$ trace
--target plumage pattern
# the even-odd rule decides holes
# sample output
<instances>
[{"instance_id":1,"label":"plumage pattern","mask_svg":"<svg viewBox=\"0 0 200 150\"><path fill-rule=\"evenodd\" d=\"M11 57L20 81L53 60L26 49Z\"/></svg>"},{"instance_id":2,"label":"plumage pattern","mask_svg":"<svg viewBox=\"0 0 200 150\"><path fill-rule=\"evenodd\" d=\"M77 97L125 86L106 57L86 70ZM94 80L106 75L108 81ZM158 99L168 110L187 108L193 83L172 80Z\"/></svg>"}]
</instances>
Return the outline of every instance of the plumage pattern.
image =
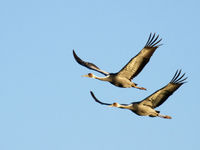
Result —
<instances>
[{"instance_id":1,"label":"plumage pattern","mask_svg":"<svg viewBox=\"0 0 200 150\"><path fill-rule=\"evenodd\" d=\"M162 104L166 101L168 97L172 95L181 85L185 83L184 81L188 78L186 77L187 78L183 78L185 74L185 73L181 76L180 77L181 71L182 70L177 70L171 81L164 87L154 93L143 100L142 103L145 105L147 105L153 108L159 107Z\"/></svg>"},{"instance_id":2,"label":"plumage pattern","mask_svg":"<svg viewBox=\"0 0 200 150\"><path fill-rule=\"evenodd\" d=\"M136 88L145 90L145 88L141 87L137 87L135 83L131 82L131 80L139 74L149 61L151 57L155 51L161 44L158 45L162 39L158 39L159 37L159 35L155 36L155 32L152 36L152 34L150 34L148 39L143 49L134 57L117 73L110 73L102 70L94 64L90 62L83 61L80 57L79 58L73 49L73 55L75 59L79 64L88 68L96 71L105 75L107 77L98 77L92 74L85 75L85 77L95 78L103 81L107 81L116 86L126 88L134 87Z\"/></svg>"},{"instance_id":3,"label":"plumage pattern","mask_svg":"<svg viewBox=\"0 0 200 150\"><path fill-rule=\"evenodd\" d=\"M159 39L158 41L159 36L158 34L155 38L155 34L154 32L153 37L151 33L146 44L144 48L134 57L118 72L118 75L121 76L126 77L126 78L131 80L132 79L138 75L149 61L154 52L158 47L162 45L163 44L157 45L163 39Z\"/></svg>"},{"instance_id":4,"label":"plumage pattern","mask_svg":"<svg viewBox=\"0 0 200 150\"><path fill-rule=\"evenodd\" d=\"M93 98L96 102L101 104L103 105L107 105L112 107L116 107L130 110L138 115L142 116L159 117L165 118L167 119L171 119L171 117L166 115L162 115L161 116L160 111L154 110L154 108L158 107L165 102L168 98L170 96L182 85L184 84L187 77L185 78L183 78L185 74L184 72L184 74L180 76L181 72L181 70L177 70L171 81L164 87L160 89L154 93L143 100L138 102L134 102L130 104L121 104L115 103L111 104L102 102L96 98L93 92L92 91L90 92Z\"/></svg>"}]
</instances>

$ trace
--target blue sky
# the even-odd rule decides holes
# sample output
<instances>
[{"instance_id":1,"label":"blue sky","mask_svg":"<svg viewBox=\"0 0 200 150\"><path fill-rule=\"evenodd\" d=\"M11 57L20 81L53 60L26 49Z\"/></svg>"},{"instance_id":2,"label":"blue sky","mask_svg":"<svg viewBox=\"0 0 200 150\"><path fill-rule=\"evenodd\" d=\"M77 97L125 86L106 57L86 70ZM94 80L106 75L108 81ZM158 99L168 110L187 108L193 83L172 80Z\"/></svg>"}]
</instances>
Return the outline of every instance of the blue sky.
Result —
<instances>
[{"instance_id":1,"label":"blue sky","mask_svg":"<svg viewBox=\"0 0 200 150\"><path fill-rule=\"evenodd\" d=\"M200 9L200 2L196 0L181 0L176 1L142 0L138 1L132 0L103 0L99 1L91 0L82 1L78 0L68 1L62 0L52 1L43 0L17 1L9 0L0 2L0 67L1 71L0 90L0 150L64 150L68 149L75 150L83 149L92 150L111 150L134 149L144 150L148 149L159 150L180 149L184 150L193 149L199 149L200 129L199 109L200 103L198 96L199 88L199 60L200 52L199 47L200 23L199 19ZM77 64L71 55L74 48L81 58L92 62L101 68L109 72L117 72L134 56L142 49L148 38L149 32L155 32L161 36L163 44L154 54L151 60L140 74L133 81L147 88L147 92L134 89L124 89L116 87L108 83L81 77L81 75L93 72ZM174 119L168 120L159 118L139 117L127 110L106 107L95 103L88 92L92 89L98 98L106 102L130 103L141 100L168 83L177 69L182 69L188 77L188 82L177 91L161 106L157 109L163 114L170 115ZM95 72L97 76L101 75Z\"/></svg>"}]
</instances>

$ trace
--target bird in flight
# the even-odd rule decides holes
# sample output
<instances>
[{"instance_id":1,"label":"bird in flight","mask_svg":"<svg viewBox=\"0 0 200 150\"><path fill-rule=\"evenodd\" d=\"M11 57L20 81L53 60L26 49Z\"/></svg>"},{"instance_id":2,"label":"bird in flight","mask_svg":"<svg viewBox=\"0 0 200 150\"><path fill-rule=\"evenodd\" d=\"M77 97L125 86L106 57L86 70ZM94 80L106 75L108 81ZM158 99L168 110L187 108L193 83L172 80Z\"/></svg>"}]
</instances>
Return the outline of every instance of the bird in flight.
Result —
<instances>
[{"instance_id":1,"label":"bird in flight","mask_svg":"<svg viewBox=\"0 0 200 150\"><path fill-rule=\"evenodd\" d=\"M149 37L143 49L125 65L119 72L115 73L110 73L102 70L94 64L90 62L83 61L82 59L78 57L74 50L73 51L73 55L75 59L79 64L88 68L92 70L94 70L106 76L104 77L98 77L91 73L82 76L85 77L94 78L103 81L107 81L114 85L118 87L126 88L130 88L132 87L143 90L146 90L146 88L142 87L138 87L136 83L131 82L131 80L137 76L142 70L149 61L151 57L157 48L163 44L159 44L162 39L159 39L159 35L156 36L155 33L153 35L150 33Z\"/></svg>"},{"instance_id":2,"label":"bird in flight","mask_svg":"<svg viewBox=\"0 0 200 150\"><path fill-rule=\"evenodd\" d=\"M185 74L185 73L180 76L181 72L181 70L177 70L175 74L172 79L167 85L153 93L153 94L149 96L143 100L138 102L134 102L130 104L121 104L114 102L116 103L111 104L102 102L96 98L93 92L91 90L90 92L95 101L103 105L107 105L111 107L117 107L123 109L128 109L132 111L134 113L140 116L159 117L167 119L171 119L171 117L167 115L163 115L159 113L161 112L154 109L154 108L158 107L164 103L168 98L170 96L182 85L184 84L187 77L185 78L183 78Z\"/></svg>"}]
</instances>

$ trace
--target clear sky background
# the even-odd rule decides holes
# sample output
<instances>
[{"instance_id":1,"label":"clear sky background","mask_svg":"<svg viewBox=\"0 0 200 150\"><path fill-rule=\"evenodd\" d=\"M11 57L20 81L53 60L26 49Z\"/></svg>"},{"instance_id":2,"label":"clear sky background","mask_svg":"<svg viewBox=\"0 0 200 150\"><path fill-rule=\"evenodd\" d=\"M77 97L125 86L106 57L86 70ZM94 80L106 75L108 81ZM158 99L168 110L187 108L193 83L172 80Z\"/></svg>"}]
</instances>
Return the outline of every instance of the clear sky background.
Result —
<instances>
[{"instance_id":1,"label":"clear sky background","mask_svg":"<svg viewBox=\"0 0 200 150\"><path fill-rule=\"evenodd\" d=\"M0 70L0 150L7 150L122 150L126 149L157 150L182 149L180 150L200 149L199 141L200 137L200 117L199 109L200 105L199 92L200 63L199 59L200 53L199 45L200 41L200 2L196 0L170 0L166 1L154 0L98 0L70 0L29 0L9 0L0 2ZM116 87L106 82L80 77L90 72L95 73L98 77L102 75L87 69L76 63L72 55L72 49L75 49L77 53L82 59L90 61L106 71L111 72L117 72L134 56L142 49L146 42L150 32L155 32L161 36L163 45L154 54L151 60L139 75L133 81L147 88L147 92L136 89L124 89ZM100 105L93 100L89 93L92 89L98 98L105 102L130 103L134 101L140 101L169 82L177 69L181 69L188 77L188 82L180 88L162 105L157 110L164 114L174 117L170 120L160 118L140 117L129 111Z\"/></svg>"}]
</instances>

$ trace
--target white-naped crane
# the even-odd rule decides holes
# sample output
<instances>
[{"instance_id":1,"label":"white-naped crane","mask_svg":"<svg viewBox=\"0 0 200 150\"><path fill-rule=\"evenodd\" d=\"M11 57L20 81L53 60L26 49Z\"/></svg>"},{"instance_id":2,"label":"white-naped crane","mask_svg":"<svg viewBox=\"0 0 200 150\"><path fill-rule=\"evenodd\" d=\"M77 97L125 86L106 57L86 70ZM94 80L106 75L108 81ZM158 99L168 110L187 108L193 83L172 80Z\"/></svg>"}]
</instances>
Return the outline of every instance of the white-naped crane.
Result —
<instances>
[{"instance_id":1,"label":"white-naped crane","mask_svg":"<svg viewBox=\"0 0 200 150\"><path fill-rule=\"evenodd\" d=\"M115 73L109 73L105 71L102 70L94 64L89 62L84 61L78 57L74 50L73 51L73 55L75 59L79 64L88 68L96 71L106 76L104 77L98 77L91 73L87 74L88 75L83 75L83 77L86 77L98 79L98 80L107 81L116 86L126 88L130 88L132 87L137 88L143 90L147 90L143 87L138 87L136 83L131 82L132 79L138 75L149 61L151 57L157 48L163 44L157 44L163 39L158 39L159 37L159 35L156 36L154 32L153 36L150 32L150 34L146 44L142 50L125 65L119 72Z\"/></svg>"},{"instance_id":2,"label":"white-naped crane","mask_svg":"<svg viewBox=\"0 0 200 150\"><path fill-rule=\"evenodd\" d=\"M184 84L187 77L185 78L183 78L185 74L185 73L180 76L181 72L181 70L177 70L171 81L164 87L158 90L154 93L143 100L138 102L134 102L130 104L121 104L114 102L116 103L111 104L102 102L96 98L93 92L91 90L90 92L95 101L103 105L107 105L111 107L116 107L124 109L128 109L140 116L159 117L167 119L171 119L171 117L167 115L163 115L159 113L161 112L154 109L154 108L158 107L164 103L168 98L170 96L182 85Z\"/></svg>"}]
</instances>

